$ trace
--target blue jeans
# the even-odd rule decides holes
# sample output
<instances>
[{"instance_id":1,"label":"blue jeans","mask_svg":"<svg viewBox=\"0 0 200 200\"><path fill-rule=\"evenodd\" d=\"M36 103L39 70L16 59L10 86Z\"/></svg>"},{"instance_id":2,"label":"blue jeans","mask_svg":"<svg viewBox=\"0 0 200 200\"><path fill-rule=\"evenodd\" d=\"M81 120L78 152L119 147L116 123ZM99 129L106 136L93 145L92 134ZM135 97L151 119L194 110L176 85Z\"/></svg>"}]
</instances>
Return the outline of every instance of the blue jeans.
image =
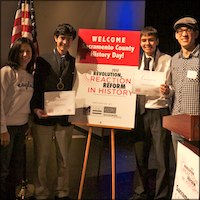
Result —
<instances>
[{"instance_id":1,"label":"blue jeans","mask_svg":"<svg viewBox=\"0 0 200 200\"><path fill-rule=\"evenodd\" d=\"M6 146L0 146L0 177L0 199L2 200L15 199L15 188L18 183L19 185L23 178L24 166L24 152L25 134L28 129L28 124L24 124L26 125L16 126L8 126L8 131L10 135L10 143Z\"/></svg>"}]
</instances>

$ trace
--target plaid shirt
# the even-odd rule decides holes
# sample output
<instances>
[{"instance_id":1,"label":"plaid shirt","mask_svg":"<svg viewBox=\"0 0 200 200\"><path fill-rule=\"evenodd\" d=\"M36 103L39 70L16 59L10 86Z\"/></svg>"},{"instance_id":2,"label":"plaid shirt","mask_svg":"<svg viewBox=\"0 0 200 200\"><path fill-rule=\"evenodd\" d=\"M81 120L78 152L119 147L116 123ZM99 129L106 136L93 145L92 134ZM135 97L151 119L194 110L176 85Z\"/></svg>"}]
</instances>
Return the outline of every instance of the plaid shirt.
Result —
<instances>
[{"instance_id":1,"label":"plaid shirt","mask_svg":"<svg viewBox=\"0 0 200 200\"><path fill-rule=\"evenodd\" d=\"M174 102L173 106L172 115L181 114L183 114L200 115L200 45L198 44L189 57L190 58L184 58L181 51L173 56L171 66L171 84L174 95Z\"/></svg>"}]
</instances>

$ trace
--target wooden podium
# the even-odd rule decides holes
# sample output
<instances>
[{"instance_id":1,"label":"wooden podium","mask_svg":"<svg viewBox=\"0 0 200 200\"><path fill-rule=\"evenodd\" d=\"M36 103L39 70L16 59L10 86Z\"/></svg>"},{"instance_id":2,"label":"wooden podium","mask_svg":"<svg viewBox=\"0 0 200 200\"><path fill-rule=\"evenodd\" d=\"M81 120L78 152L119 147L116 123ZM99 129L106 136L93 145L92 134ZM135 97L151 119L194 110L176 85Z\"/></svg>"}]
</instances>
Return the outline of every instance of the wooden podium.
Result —
<instances>
[{"instance_id":1,"label":"wooden podium","mask_svg":"<svg viewBox=\"0 0 200 200\"><path fill-rule=\"evenodd\" d=\"M163 119L163 127L169 130L179 134L189 141L199 141L200 139L200 115L178 114L180 115L176 115L164 116Z\"/></svg>"},{"instance_id":2,"label":"wooden podium","mask_svg":"<svg viewBox=\"0 0 200 200\"><path fill-rule=\"evenodd\" d=\"M180 135L186 139L182 142L178 142L177 149L176 171L175 175L172 195L172 199L186 199L186 197L191 200L194 199L199 199L199 156L200 122L200 116L198 115L181 114L177 115L163 116L163 127Z\"/></svg>"}]
</instances>

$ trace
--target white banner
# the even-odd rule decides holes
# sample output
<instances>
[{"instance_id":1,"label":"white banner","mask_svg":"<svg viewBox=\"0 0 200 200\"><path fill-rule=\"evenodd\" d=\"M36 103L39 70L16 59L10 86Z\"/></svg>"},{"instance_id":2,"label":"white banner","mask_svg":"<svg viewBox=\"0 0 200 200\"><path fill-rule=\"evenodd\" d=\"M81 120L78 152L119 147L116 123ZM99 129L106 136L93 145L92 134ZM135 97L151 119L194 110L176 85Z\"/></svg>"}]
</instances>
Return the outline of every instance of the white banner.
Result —
<instances>
[{"instance_id":1,"label":"white banner","mask_svg":"<svg viewBox=\"0 0 200 200\"><path fill-rule=\"evenodd\" d=\"M86 124L110 127L123 128L127 128L129 129L134 128L135 118L136 96L132 90L134 73L137 71L139 63L140 37L140 32L136 31L101 30L83 29L79 29L79 38L76 62L76 68L77 74L74 87L73 88L76 92L76 105L75 116L70 116L69 120L73 123Z\"/></svg>"},{"instance_id":2,"label":"white banner","mask_svg":"<svg viewBox=\"0 0 200 200\"><path fill-rule=\"evenodd\" d=\"M172 199L176 200L179 199L183 199L198 200L199 198L199 156L187 147L179 142L178 141L177 158L177 165L175 178L173 192Z\"/></svg>"},{"instance_id":3,"label":"white banner","mask_svg":"<svg viewBox=\"0 0 200 200\"><path fill-rule=\"evenodd\" d=\"M84 73L80 73L81 69L87 69L88 64L77 63L76 66L78 74L77 75L77 80L75 86L78 84L77 88L76 97L76 115L70 117L70 121L75 122L89 123L89 124L109 126L119 127L123 127L134 128L135 119L135 109L136 95L132 93L132 77L134 73L137 69L136 67L105 65L90 64L90 70Z\"/></svg>"}]
</instances>

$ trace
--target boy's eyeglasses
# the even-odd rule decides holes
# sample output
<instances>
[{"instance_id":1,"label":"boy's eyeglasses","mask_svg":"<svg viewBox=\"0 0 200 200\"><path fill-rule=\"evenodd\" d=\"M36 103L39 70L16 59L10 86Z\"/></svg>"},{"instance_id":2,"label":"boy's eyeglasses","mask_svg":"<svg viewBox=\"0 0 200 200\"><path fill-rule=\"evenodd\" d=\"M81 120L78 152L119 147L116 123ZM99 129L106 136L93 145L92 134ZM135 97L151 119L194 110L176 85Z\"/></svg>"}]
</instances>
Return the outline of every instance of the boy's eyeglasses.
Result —
<instances>
[{"instance_id":1,"label":"boy's eyeglasses","mask_svg":"<svg viewBox=\"0 0 200 200\"><path fill-rule=\"evenodd\" d=\"M194 30L192 28L188 28L184 29L180 28L181 29L177 29L176 32L180 35L184 34L182 33L184 32L189 33L189 34L193 32Z\"/></svg>"}]
</instances>

